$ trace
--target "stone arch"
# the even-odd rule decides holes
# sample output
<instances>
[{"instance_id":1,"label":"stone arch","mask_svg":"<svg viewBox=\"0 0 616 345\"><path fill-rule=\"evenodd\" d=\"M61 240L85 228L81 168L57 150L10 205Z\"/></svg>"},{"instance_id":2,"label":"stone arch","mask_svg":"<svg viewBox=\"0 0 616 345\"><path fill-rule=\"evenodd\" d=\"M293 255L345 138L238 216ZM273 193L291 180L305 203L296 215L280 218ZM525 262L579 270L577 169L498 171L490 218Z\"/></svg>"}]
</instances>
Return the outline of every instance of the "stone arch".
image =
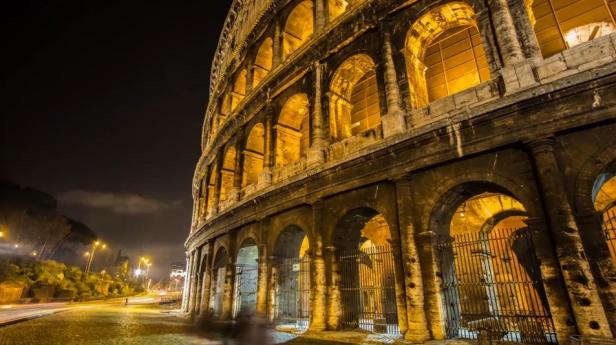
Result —
<instances>
[{"instance_id":1,"label":"stone arch","mask_svg":"<svg viewBox=\"0 0 616 345\"><path fill-rule=\"evenodd\" d=\"M285 22L283 34L283 58L285 59L300 47L312 36L314 29L314 21L313 2L310 0L304 0L297 4L291 11L287 17Z\"/></svg>"},{"instance_id":2,"label":"stone arch","mask_svg":"<svg viewBox=\"0 0 616 345\"><path fill-rule=\"evenodd\" d=\"M310 240L306 231L298 225L292 224L286 226L277 234L272 251L273 256L271 281L273 294L272 299L272 318L275 323L288 325L300 330L307 330L310 317L310 291L311 285L309 248L310 250Z\"/></svg>"},{"instance_id":3,"label":"stone arch","mask_svg":"<svg viewBox=\"0 0 616 345\"><path fill-rule=\"evenodd\" d=\"M465 2L452 2L428 10L412 24L407 33L405 45L405 55L412 107L420 108L435 100L458 92L490 79L490 73L480 34L478 30L473 7Z\"/></svg>"},{"instance_id":4,"label":"stone arch","mask_svg":"<svg viewBox=\"0 0 616 345\"><path fill-rule=\"evenodd\" d=\"M332 280L339 282L337 287L340 292L340 327L347 329L359 329L379 333L399 334L397 295L396 290L396 281L403 279L396 268L396 253L392 243L392 229L383 215L371 207L358 207L343 214L336 223L332 241L335 248L335 261L333 270L338 277Z\"/></svg>"},{"instance_id":5,"label":"stone arch","mask_svg":"<svg viewBox=\"0 0 616 345\"><path fill-rule=\"evenodd\" d=\"M246 69L242 69L237 75L233 84L233 87L231 91L231 99L230 110L232 111L237 108L238 104L243 100L246 94L247 90L247 73Z\"/></svg>"},{"instance_id":6,"label":"stone arch","mask_svg":"<svg viewBox=\"0 0 616 345\"><path fill-rule=\"evenodd\" d=\"M485 319L503 320L494 325L495 329L504 334L504 339L512 341L520 338L530 342L545 342L555 336L554 324L551 320L549 307L531 234L526 223L528 209L506 188L493 182L479 181L468 181L451 187L440 196L431 216L429 229L435 233L434 250L441 282L442 313L448 338L471 337L476 335ZM527 315L523 321L517 317L520 313Z\"/></svg>"},{"instance_id":7,"label":"stone arch","mask_svg":"<svg viewBox=\"0 0 616 345\"><path fill-rule=\"evenodd\" d=\"M529 218L543 218L543 213L535 195L536 191L525 186L507 176L491 171L475 170L477 171L468 171L452 177L441 180L438 186L435 186L433 197L430 198L431 202L422 208L419 219L420 227L434 231L436 225L434 222L437 212L443 212L443 208L448 207L443 201L451 202L455 202L455 198L447 197L446 194L455 195L456 190L460 188L469 188L474 189L476 194L486 190L511 196L524 205ZM457 196L462 200L464 197Z\"/></svg>"},{"instance_id":8,"label":"stone arch","mask_svg":"<svg viewBox=\"0 0 616 345\"><path fill-rule=\"evenodd\" d=\"M276 166L284 166L292 164L306 157L310 142L310 121L309 102L307 94L303 93L299 93L291 96L287 99L282 107L275 126L276 136Z\"/></svg>"},{"instance_id":9,"label":"stone arch","mask_svg":"<svg viewBox=\"0 0 616 345\"><path fill-rule=\"evenodd\" d=\"M591 248L596 252L609 251L609 256L612 260L612 266L610 267L604 262L598 262L597 265L604 266L603 270L612 272L614 263L616 265L616 149L612 144L607 145L605 149L597 155L593 155L580 169L580 173L576 181L576 189L575 204L578 215L597 215L600 219L600 230L598 224L594 236L591 235L592 227L588 227L587 231L595 243ZM602 236L605 240L606 246L599 246L596 240L598 236ZM589 247L589 242L584 244Z\"/></svg>"},{"instance_id":10,"label":"stone arch","mask_svg":"<svg viewBox=\"0 0 616 345\"><path fill-rule=\"evenodd\" d=\"M543 56L547 58L566 49L601 36L604 36L616 31L616 24L614 20L616 13L616 3L599 0L585 0L573 2L561 0L526 0L525 4L541 49Z\"/></svg>"},{"instance_id":11,"label":"stone arch","mask_svg":"<svg viewBox=\"0 0 616 345\"><path fill-rule=\"evenodd\" d=\"M265 128L263 123L258 122L252 126L247 137L243 154L244 154L242 173L243 173L242 180L242 187L245 187L249 185L256 184L264 168L265 142Z\"/></svg>"},{"instance_id":12,"label":"stone arch","mask_svg":"<svg viewBox=\"0 0 616 345\"><path fill-rule=\"evenodd\" d=\"M223 161L221 173L220 196L220 202L225 201L229 197L230 193L234 188L234 183L236 171L236 164L237 154L235 146L229 143L228 146L224 153L223 157Z\"/></svg>"},{"instance_id":13,"label":"stone arch","mask_svg":"<svg viewBox=\"0 0 616 345\"><path fill-rule=\"evenodd\" d=\"M588 214L593 213L596 209L594 204L595 200L592 196L596 193L598 180L602 174L616 174L616 148L614 145L616 141L612 141L607 144L603 150L592 155L584 164L580 169L575 181L575 195L574 202L577 213Z\"/></svg>"},{"instance_id":14,"label":"stone arch","mask_svg":"<svg viewBox=\"0 0 616 345\"><path fill-rule=\"evenodd\" d=\"M210 303L209 307L211 315L218 317L223 313L223 298L224 294L226 273L228 261L228 253L226 246L219 244L212 262L212 277L210 295Z\"/></svg>"},{"instance_id":15,"label":"stone arch","mask_svg":"<svg viewBox=\"0 0 616 345\"><path fill-rule=\"evenodd\" d=\"M272 68L273 62L273 42L272 38L268 37L263 40L256 53L253 69L253 87L257 87L266 76Z\"/></svg>"},{"instance_id":16,"label":"stone arch","mask_svg":"<svg viewBox=\"0 0 616 345\"><path fill-rule=\"evenodd\" d=\"M330 98L329 102L330 112L330 134L334 140L341 140L380 126L381 120L378 86L376 72L376 65L371 57L366 54L357 54L346 59L335 71L330 82L329 90Z\"/></svg>"}]
</instances>

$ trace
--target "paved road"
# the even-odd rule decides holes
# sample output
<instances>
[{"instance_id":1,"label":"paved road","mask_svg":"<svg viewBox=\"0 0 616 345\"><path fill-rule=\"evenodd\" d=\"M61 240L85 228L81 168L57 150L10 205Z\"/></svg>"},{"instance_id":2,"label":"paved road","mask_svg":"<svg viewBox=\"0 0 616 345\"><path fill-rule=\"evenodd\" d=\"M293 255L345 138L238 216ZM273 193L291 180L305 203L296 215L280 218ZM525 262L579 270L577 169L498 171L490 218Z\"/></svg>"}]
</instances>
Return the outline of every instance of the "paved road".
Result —
<instances>
[{"instance_id":1,"label":"paved road","mask_svg":"<svg viewBox=\"0 0 616 345\"><path fill-rule=\"evenodd\" d=\"M72 308L66 303L40 303L42 304L18 305L4 305L0 306L0 325L11 323L17 320L25 319L52 314L56 312L66 310Z\"/></svg>"},{"instance_id":2,"label":"paved road","mask_svg":"<svg viewBox=\"0 0 616 345\"><path fill-rule=\"evenodd\" d=\"M7 326L0 327L0 345L30 345L39 344L94 345L129 344L133 345L182 344L195 344L218 345L220 341L209 340L195 335L192 328L181 318L161 309L156 305L145 305L103 304L73 309L56 314ZM338 345L338 342L318 342L298 338L292 339L278 336L279 344L298 345Z\"/></svg>"}]
</instances>

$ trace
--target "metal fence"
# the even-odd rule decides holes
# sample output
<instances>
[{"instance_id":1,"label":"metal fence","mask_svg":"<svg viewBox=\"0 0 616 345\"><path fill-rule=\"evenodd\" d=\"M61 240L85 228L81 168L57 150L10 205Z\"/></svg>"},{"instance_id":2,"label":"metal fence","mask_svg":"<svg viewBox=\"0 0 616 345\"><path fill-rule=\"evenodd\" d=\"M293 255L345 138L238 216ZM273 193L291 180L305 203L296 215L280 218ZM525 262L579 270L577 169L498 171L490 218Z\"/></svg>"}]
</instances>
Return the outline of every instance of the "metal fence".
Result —
<instances>
[{"instance_id":1,"label":"metal fence","mask_svg":"<svg viewBox=\"0 0 616 345\"><path fill-rule=\"evenodd\" d=\"M531 235L527 228L494 228L490 233L479 232L458 234L453 236L438 238L436 246L438 253L446 317L445 324L448 338L475 338L486 336L492 341L507 341L525 343L556 343L556 336Z\"/></svg>"},{"instance_id":2,"label":"metal fence","mask_svg":"<svg viewBox=\"0 0 616 345\"><path fill-rule=\"evenodd\" d=\"M251 265L247 264L236 264L236 275L235 280L233 313L233 317L235 317L243 310L248 313L254 313L256 310L257 286L258 272L258 265L256 264Z\"/></svg>"},{"instance_id":3,"label":"metal fence","mask_svg":"<svg viewBox=\"0 0 616 345\"><path fill-rule=\"evenodd\" d=\"M299 330L304 330L308 328L310 316L310 260L305 258L288 258L277 264L278 275L278 288L276 294L276 312L275 319L277 324L292 326Z\"/></svg>"},{"instance_id":4,"label":"metal fence","mask_svg":"<svg viewBox=\"0 0 616 345\"><path fill-rule=\"evenodd\" d=\"M608 247L614 261L616 262L616 206L613 206L603 213L603 221L602 223L605 236Z\"/></svg>"},{"instance_id":5,"label":"metal fence","mask_svg":"<svg viewBox=\"0 0 616 345\"><path fill-rule=\"evenodd\" d=\"M360 250L338 250L336 256L340 272L340 283L342 315L341 322L342 327L346 329L360 329L371 332L398 335L400 332L398 322L395 289L395 275L393 249L389 246L376 246L372 245Z\"/></svg>"}]
</instances>

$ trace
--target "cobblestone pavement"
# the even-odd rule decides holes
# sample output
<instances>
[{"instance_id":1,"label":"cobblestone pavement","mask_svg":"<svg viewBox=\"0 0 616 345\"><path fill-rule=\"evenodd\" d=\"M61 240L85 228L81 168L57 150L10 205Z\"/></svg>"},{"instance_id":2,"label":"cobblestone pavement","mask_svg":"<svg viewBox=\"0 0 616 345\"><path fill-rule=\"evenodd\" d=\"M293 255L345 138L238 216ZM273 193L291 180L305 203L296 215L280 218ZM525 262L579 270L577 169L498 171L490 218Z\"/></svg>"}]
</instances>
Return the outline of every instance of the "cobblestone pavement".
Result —
<instances>
[{"instance_id":1,"label":"cobblestone pavement","mask_svg":"<svg viewBox=\"0 0 616 345\"><path fill-rule=\"evenodd\" d=\"M46 344L79 345L141 344L145 345L170 344L190 344L219 345L224 343L218 341L205 339L193 334L191 327L182 318L162 312L157 306L134 306L108 305L77 309L0 328L0 345L42 345ZM335 341L325 341L300 338L278 333L274 335L278 344L299 345L340 345L345 343Z\"/></svg>"}]
</instances>

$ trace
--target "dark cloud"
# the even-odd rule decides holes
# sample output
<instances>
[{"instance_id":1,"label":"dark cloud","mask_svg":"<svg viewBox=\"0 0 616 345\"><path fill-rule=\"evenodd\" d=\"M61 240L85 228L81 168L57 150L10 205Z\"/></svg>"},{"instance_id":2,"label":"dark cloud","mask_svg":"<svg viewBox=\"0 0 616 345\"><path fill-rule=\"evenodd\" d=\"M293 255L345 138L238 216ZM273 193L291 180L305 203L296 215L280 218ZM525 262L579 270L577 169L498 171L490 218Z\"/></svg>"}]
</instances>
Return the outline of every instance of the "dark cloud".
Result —
<instances>
[{"instance_id":1,"label":"dark cloud","mask_svg":"<svg viewBox=\"0 0 616 345\"><path fill-rule=\"evenodd\" d=\"M78 205L86 207L101 209L106 209L114 213L119 214L133 215L142 214L149 214L180 205L182 201L178 200L171 202L150 198L135 194L124 193L120 194L114 193L96 191L76 190L71 190L59 197L60 201L68 205Z\"/></svg>"}]
</instances>

